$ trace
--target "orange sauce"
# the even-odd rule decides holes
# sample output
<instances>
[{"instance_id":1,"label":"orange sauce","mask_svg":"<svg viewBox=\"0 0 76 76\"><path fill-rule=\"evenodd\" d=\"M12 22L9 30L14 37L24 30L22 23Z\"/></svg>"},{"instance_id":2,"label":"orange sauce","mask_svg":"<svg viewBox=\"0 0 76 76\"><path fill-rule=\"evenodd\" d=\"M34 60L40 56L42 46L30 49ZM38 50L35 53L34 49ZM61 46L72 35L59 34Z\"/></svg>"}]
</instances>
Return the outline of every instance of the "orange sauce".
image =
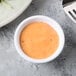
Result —
<instances>
[{"instance_id":1,"label":"orange sauce","mask_svg":"<svg viewBox=\"0 0 76 76\"><path fill-rule=\"evenodd\" d=\"M28 24L22 31L20 37L20 42L21 48L22 48L24 53L28 55L30 57L36 59L43 59L48 57L54 54L56 51L59 44L59 37L56 31L50 26L46 23L40 22L35 22Z\"/></svg>"}]
</instances>

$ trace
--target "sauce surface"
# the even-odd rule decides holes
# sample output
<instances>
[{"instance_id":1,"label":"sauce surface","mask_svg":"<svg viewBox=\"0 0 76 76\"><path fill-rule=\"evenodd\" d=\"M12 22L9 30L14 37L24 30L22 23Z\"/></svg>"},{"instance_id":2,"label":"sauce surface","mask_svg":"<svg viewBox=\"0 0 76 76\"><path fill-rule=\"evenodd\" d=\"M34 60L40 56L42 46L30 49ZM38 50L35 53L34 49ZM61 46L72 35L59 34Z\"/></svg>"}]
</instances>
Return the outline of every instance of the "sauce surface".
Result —
<instances>
[{"instance_id":1,"label":"sauce surface","mask_svg":"<svg viewBox=\"0 0 76 76\"><path fill-rule=\"evenodd\" d=\"M35 22L28 24L22 31L20 37L20 44L22 49L24 53L28 55L30 57L36 59L43 59L48 57L54 54L55 53L57 48L58 48L59 42L59 37L57 33L52 27L45 23L41 22Z\"/></svg>"}]
</instances>

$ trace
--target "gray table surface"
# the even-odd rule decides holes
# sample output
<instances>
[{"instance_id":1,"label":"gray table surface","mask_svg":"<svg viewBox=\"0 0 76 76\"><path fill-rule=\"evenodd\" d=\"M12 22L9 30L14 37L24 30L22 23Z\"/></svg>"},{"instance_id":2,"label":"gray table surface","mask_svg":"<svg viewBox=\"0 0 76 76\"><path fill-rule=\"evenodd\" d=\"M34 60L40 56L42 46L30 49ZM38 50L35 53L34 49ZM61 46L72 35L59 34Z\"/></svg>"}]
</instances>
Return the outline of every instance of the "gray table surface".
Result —
<instances>
[{"instance_id":1,"label":"gray table surface","mask_svg":"<svg viewBox=\"0 0 76 76\"><path fill-rule=\"evenodd\" d=\"M29 6L27 10L25 10L23 14L22 13L19 17L9 24L8 25L1 28L0 29L0 76L76 76L76 24L70 20L70 19L65 13L62 7L62 0L33 0L33 1L30 6ZM60 24L64 31L65 35L65 45L63 51L60 55L61 56L57 57L54 61L44 64L33 64L26 61L18 54L15 48L14 43L14 37L13 39L15 31L19 23L24 19L30 16L32 16L33 15L45 15L50 17L54 19Z\"/></svg>"}]
</instances>

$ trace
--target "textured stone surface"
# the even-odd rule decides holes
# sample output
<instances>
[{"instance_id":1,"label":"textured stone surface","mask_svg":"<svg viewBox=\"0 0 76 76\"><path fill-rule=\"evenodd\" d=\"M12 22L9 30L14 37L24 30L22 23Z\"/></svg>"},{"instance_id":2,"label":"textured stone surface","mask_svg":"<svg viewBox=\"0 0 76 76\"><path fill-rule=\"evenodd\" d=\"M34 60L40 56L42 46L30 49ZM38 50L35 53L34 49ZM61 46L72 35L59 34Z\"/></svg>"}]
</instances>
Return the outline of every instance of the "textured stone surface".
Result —
<instances>
[{"instance_id":1,"label":"textured stone surface","mask_svg":"<svg viewBox=\"0 0 76 76\"><path fill-rule=\"evenodd\" d=\"M76 24L72 22L69 18L65 13L63 10L62 5L62 0L33 0L32 4L31 4L25 12L12 22L6 26L2 28L0 28L0 76L75 76L76 74ZM60 56L53 61L45 64L33 64L26 61L18 54L14 46L14 44L13 39L15 30L20 22L24 19L30 16L35 15L39 15L37 14L44 15L51 17L57 21L62 27L64 31L65 35L66 43L65 41L65 46L63 50L63 51Z\"/></svg>"}]
</instances>

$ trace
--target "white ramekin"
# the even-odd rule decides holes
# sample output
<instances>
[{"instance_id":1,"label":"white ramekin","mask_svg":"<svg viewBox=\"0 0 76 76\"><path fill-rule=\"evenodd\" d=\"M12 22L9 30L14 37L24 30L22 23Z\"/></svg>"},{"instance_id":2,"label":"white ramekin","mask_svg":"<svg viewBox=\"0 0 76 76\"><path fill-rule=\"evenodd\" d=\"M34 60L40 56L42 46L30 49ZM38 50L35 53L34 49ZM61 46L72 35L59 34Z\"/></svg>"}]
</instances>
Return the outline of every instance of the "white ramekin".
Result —
<instances>
[{"instance_id":1,"label":"white ramekin","mask_svg":"<svg viewBox=\"0 0 76 76\"><path fill-rule=\"evenodd\" d=\"M60 25L54 20L53 19L46 16L38 15L34 16L32 16L22 21L17 28L14 36L14 43L17 51L21 56L22 57L26 60L33 63L44 63L49 62L53 60L58 56L59 56L59 55L62 51L64 46L65 40L64 34L62 29ZM51 27L53 27L58 34L59 38L59 45L55 53L49 57L45 59L35 59L30 57L24 53L20 46L20 39L19 41L20 37L20 34L24 27L25 27L30 23L35 22L36 21L48 23Z\"/></svg>"}]
</instances>

